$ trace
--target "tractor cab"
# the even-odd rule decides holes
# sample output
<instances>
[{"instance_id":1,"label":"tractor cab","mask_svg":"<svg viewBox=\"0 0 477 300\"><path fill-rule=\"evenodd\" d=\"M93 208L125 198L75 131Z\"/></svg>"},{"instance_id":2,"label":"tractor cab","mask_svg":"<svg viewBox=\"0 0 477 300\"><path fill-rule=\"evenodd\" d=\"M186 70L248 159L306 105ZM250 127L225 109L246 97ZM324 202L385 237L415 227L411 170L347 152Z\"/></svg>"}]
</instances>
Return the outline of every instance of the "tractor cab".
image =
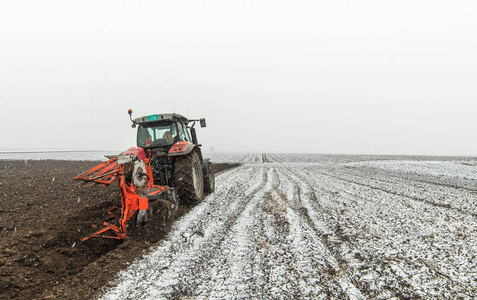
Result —
<instances>
[{"instance_id":1,"label":"tractor cab","mask_svg":"<svg viewBox=\"0 0 477 300\"><path fill-rule=\"evenodd\" d=\"M130 118L133 124L132 127L138 126L137 137L137 146L146 149L156 149L162 152L169 152L172 146L180 142L180 144L188 144L198 148L200 145L198 144L196 132L194 126L196 121L199 121L201 127L205 127L206 123L205 119L193 120L188 119L182 115L174 113L168 113L164 114L155 114L134 119ZM129 111L130 117L133 111Z\"/></svg>"}]
</instances>

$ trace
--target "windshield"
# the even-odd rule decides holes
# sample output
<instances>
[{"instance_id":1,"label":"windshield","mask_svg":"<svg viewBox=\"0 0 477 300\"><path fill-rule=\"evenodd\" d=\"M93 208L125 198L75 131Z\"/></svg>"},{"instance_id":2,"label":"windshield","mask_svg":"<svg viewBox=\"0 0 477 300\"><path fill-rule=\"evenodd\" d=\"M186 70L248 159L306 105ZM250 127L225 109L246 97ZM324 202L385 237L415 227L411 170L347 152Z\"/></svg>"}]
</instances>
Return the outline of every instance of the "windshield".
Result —
<instances>
[{"instance_id":1,"label":"windshield","mask_svg":"<svg viewBox=\"0 0 477 300\"><path fill-rule=\"evenodd\" d=\"M176 127L172 124L162 124L164 125L147 126L149 127L141 126L138 128L137 143L138 147L155 147L169 145L173 145L173 137L177 135L176 132Z\"/></svg>"}]
</instances>

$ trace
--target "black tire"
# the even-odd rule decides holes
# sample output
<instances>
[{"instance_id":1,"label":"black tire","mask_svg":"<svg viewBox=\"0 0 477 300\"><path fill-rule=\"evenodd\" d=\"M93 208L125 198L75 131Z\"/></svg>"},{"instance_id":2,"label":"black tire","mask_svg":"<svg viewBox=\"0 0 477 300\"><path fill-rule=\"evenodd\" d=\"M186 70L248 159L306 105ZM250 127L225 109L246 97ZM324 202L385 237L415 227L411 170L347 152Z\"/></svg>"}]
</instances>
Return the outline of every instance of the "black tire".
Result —
<instances>
[{"instance_id":1,"label":"black tire","mask_svg":"<svg viewBox=\"0 0 477 300\"><path fill-rule=\"evenodd\" d=\"M204 183L201 163L198 155L195 151L187 155L176 157L174 172L174 182L180 204L192 204L200 202L204 197Z\"/></svg>"},{"instance_id":2,"label":"black tire","mask_svg":"<svg viewBox=\"0 0 477 300\"><path fill-rule=\"evenodd\" d=\"M214 192L215 190L215 176L212 164L210 162L208 165L208 174L204 176L204 190L205 194L210 194Z\"/></svg>"}]
</instances>

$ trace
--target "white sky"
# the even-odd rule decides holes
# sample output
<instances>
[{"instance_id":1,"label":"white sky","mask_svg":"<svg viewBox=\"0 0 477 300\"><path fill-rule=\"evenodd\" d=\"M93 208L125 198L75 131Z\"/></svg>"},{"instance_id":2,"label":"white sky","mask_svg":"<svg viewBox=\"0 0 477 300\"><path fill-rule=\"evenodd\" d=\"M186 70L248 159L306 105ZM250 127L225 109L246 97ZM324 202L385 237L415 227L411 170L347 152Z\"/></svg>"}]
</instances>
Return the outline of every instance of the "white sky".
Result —
<instances>
[{"instance_id":1,"label":"white sky","mask_svg":"<svg viewBox=\"0 0 477 300\"><path fill-rule=\"evenodd\" d=\"M197 131L205 150L225 151L384 154L477 155L477 1L392 1L388 0L310 1L293 0L253 1L63 1L2 1L0 5L0 107L2 111L0 138L0 149L124 150L135 144L135 130L130 127L127 109L133 108L133 117L172 111L194 118L205 117L209 127Z\"/></svg>"}]
</instances>

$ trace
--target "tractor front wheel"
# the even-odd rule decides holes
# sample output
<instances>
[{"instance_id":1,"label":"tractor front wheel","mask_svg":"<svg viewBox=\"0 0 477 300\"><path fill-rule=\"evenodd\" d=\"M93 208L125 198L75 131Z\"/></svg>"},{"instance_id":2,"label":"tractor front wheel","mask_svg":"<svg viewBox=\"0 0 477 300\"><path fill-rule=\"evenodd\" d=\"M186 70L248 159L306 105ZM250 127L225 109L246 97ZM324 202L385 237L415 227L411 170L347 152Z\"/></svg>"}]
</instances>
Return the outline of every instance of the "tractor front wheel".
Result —
<instances>
[{"instance_id":1,"label":"tractor front wheel","mask_svg":"<svg viewBox=\"0 0 477 300\"><path fill-rule=\"evenodd\" d=\"M182 204L192 204L200 202L204 197L204 183L201 164L198 154L195 151L187 155L176 157L174 175L174 181L176 190L179 197L179 202Z\"/></svg>"}]
</instances>

